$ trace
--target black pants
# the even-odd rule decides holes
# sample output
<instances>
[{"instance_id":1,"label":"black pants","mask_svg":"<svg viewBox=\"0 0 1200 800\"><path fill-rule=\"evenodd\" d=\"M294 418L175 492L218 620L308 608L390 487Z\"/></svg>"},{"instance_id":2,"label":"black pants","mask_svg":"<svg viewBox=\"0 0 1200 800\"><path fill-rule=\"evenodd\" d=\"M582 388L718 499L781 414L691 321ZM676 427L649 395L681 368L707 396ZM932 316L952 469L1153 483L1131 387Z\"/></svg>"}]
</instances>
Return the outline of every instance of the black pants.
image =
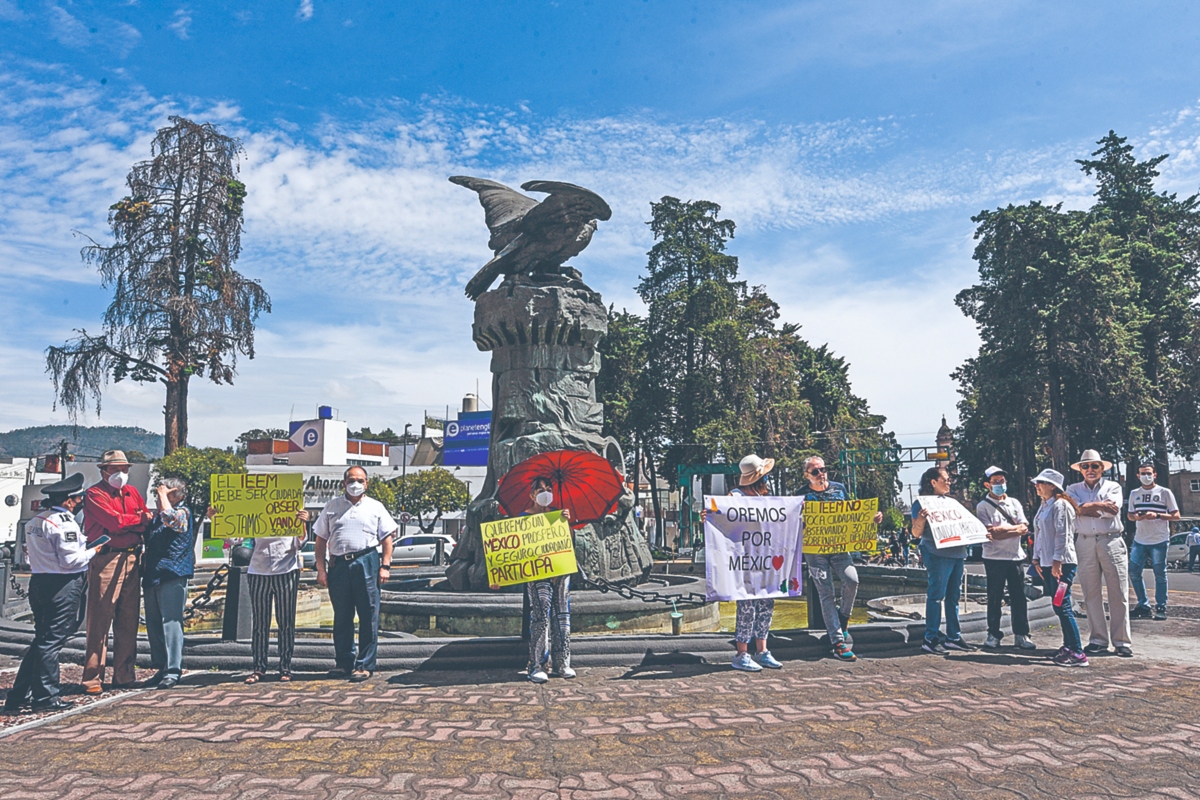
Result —
<instances>
[{"instance_id":1,"label":"black pants","mask_svg":"<svg viewBox=\"0 0 1200 800\"><path fill-rule=\"evenodd\" d=\"M290 674L295 642L295 627L298 593L299 569L277 575L248 575L253 624L252 643L253 668L255 672L263 673L267 672L272 606L275 610L276 623L278 627L277 645L279 660L279 670L281 674Z\"/></svg>"},{"instance_id":2,"label":"black pants","mask_svg":"<svg viewBox=\"0 0 1200 800\"><path fill-rule=\"evenodd\" d=\"M51 701L60 694L60 678L59 653L69 638L77 631L79 608L85 585L86 572L71 574L33 574L29 584L29 601L35 623L35 634L33 642L24 656L13 686L9 691L5 705L9 708L14 708L31 698L35 708Z\"/></svg>"},{"instance_id":3,"label":"black pants","mask_svg":"<svg viewBox=\"0 0 1200 800\"><path fill-rule=\"evenodd\" d=\"M1004 636L1001 629L1002 607L1006 585L1008 590L1013 635L1030 635L1027 611L1027 599L1024 589L1023 562L1016 561L983 559L987 581L987 619L988 635L1000 639Z\"/></svg>"},{"instance_id":4,"label":"black pants","mask_svg":"<svg viewBox=\"0 0 1200 800\"><path fill-rule=\"evenodd\" d=\"M1189 573L1194 570L1197 560L1200 560L1200 546L1194 546L1194 545L1189 548L1189 556L1188 569Z\"/></svg>"}]
</instances>

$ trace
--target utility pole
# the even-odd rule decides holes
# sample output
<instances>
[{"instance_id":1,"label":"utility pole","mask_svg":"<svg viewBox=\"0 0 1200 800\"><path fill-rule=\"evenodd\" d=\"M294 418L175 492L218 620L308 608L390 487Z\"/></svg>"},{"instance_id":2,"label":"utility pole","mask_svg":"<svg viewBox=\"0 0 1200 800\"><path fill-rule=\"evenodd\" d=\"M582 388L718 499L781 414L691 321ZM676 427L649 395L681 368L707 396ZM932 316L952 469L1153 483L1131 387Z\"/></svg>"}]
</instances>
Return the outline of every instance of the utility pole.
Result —
<instances>
[{"instance_id":1,"label":"utility pole","mask_svg":"<svg viewBox=\"0 0 1200 800\"><path fill-rule=\"evenodd\" d=\"M406 481L406 467L409 456L407 449L408 445L409 430L412 426L411 423L407 423L404 428L402 442L402 471L401 494L401 539L405 536L406 524L404 520L407 512L406 505L407 488Z\"/></svg>"}]
</instances>

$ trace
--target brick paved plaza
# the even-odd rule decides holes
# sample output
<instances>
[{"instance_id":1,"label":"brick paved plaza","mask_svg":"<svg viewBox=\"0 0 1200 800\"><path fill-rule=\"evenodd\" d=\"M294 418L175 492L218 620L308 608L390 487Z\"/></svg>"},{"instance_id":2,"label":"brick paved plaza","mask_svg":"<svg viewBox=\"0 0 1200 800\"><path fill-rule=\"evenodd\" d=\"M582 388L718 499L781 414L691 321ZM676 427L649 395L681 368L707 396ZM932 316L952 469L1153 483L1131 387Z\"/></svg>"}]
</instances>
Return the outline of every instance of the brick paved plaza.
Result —
<instances>
[{"instance_id":1,"label":"brick paved plaza","mask_svg":"<svg viewBox=\"0 0 1200 800\"><path fill-rule=\"evenodd\" d=\"M863 797L1200 797L1200 668L1189 646L1195 643L1200 623L1178 619L1137 630L1148 652L1133 660L1098 658L1087 671L1055 668L1041 655L973 653L941 658L912 656L840 664L829 660L788 663L782 673L740 674L720 665L586 669L576 681L533 686L511 672L380 674L361 686L317 678L247 686L225 673L190 673L182 689L131 693L109 704L0 738L0 796L5 798L366 797L464 798ZM1041 631L1040 643L1052 644L1056 631ZM1167 661L1176 652L1193 661Z\"/></svg>"}]
</instances>

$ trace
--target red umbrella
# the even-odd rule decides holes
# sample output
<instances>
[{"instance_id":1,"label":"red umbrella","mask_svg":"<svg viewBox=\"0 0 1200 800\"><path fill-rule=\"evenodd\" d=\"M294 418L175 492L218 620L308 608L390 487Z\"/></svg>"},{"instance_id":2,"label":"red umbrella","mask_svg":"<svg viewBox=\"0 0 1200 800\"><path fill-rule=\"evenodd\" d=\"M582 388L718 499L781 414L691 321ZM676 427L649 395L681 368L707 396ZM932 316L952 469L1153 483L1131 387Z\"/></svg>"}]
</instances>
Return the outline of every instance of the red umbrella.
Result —
<instances>
[{"instance_id":1,"label":"red umbrella","mask_svg":"<svg viewBox=\"0 0 1200 800\"><path fill-rule=\"evenodd\" d=\"M606 459L589 451L562 450L540 453L513 467L499 482L498 497L501 506L511 517L526 513L534 507L530 494L532 485L536 478L546 478L551 482L555 497L554 505L558 508L570 509L572 526L599 521L612 510L624 489L621 477Z\"/></svg>"}]
</instances>

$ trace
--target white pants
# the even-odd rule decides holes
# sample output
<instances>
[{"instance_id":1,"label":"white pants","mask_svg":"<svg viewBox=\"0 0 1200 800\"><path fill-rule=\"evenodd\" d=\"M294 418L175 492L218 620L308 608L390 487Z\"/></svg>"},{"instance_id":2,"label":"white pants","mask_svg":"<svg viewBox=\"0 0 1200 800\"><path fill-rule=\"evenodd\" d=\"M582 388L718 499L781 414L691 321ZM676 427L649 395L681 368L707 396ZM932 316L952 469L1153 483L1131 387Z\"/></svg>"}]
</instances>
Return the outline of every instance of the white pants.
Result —
<instances>
[{"instance_id":1,"label":"white pants","mask_svg":"<svg viewBox=\"0 0 1200 800\"><path fill-rule=\"evenodd\" d=\"M1120 534L1080 534L1076 541L1078 564L1077 580L1083 595L1089 629L1089 644L1131 646L1131 632L1129 618L1129 581L1127 548ZM1102 583L1107 587L1108 610L1109 618L1106 624Z\"/></svg>"}]
</instances>

